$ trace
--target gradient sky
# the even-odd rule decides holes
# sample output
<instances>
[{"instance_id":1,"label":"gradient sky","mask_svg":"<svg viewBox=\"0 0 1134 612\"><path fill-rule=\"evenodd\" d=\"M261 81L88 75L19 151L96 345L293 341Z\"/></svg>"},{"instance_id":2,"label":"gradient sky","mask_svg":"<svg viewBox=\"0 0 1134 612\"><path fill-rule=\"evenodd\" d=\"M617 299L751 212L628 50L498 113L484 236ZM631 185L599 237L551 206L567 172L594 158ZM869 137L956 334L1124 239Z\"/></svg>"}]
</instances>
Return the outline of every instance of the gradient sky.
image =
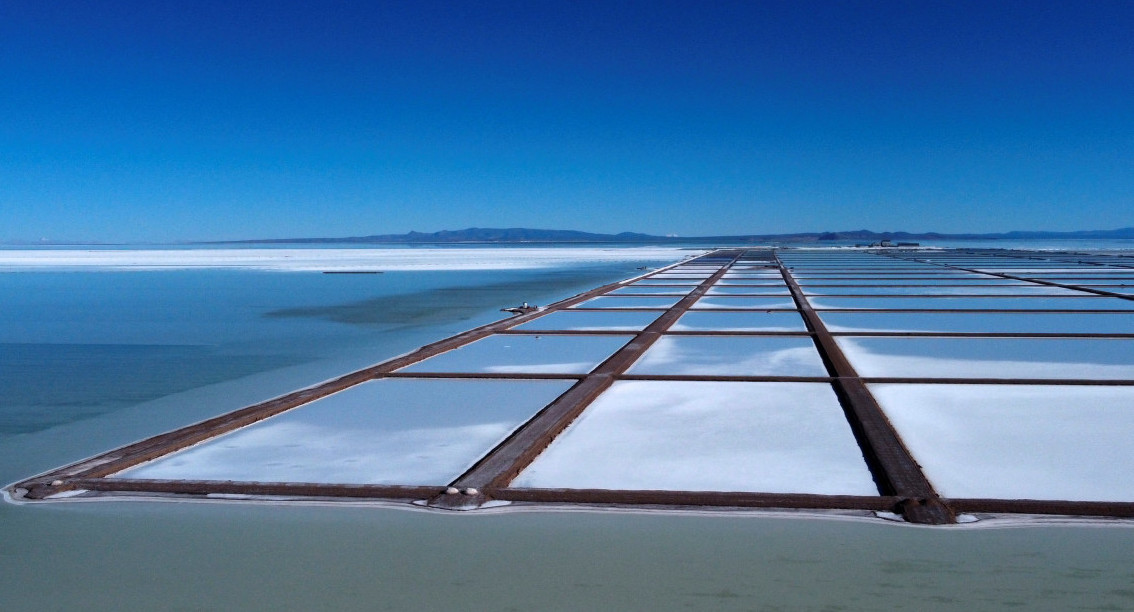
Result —
<instances>
[{"instance_id":1,"label":"gradient sky","mask_svg":"<svg viewBox=\"0 0 1134 612\"><path fill-rule=\"evenodd\" d=\"M843 229L969 231L1106 229L1134 225L1134 2L817 2L551 2L261 2L0 0L0 241L159 241L355 235L479 227L526 227L703 235Z\"/></svg>"}]
</instances>

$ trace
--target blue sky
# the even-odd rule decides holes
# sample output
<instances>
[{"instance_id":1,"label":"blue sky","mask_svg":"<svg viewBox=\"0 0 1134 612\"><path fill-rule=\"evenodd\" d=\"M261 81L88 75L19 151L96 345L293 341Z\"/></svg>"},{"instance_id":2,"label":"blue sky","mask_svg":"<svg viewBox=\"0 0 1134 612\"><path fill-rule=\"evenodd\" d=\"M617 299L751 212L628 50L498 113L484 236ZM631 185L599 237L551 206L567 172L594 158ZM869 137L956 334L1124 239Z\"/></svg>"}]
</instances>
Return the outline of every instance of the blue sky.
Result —
<instances>
[{"instance_id":1,"label":"blue sky","mask_svg":"<svg viewBox=\"0 0 1134 612\"><path fill-rule=\"evenodd\" d=\"M571 2L174 2L55 2L0 0L0 241L164 241L373 234L478 227L528 227L702 235L856 229L963 232L1116 228L1134 223L1134 2Z\"/></svg>"}]
</instances>

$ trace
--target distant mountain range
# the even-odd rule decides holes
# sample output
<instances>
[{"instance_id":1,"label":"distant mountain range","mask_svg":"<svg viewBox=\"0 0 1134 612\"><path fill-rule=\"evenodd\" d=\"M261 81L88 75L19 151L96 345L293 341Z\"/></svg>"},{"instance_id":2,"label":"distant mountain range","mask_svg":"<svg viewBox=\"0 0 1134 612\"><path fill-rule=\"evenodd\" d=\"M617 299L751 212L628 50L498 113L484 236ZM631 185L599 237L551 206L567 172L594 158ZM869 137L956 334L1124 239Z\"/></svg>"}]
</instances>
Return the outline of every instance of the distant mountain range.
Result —
<instances>
[{"instance_id":1,"label":"distant mountain range","mask_svg":"<svg viewBox=\"0 0 1134 612\"><path fill-rule=\"evenodd\" d=\"M693 243L807 243L844 241L875 242L883 240L900 241L938 240L1055 239L1134 239L1134 227L1112 230L1097 230L1066 232L1016 231L1001 233L966 234L893 232L876 232L868 230L813 232L785 234L761 234L693 237L659 236L629 232L606 234L566 230L554 230L519 228L473 228L426 233L413 231L405 234L391 234L336 238L301 238L245 240L202 243L200 244L257 244L304 243L327 244L438 244L465 243L639 243L644 244Z\"/></svg>"}]
</instances>

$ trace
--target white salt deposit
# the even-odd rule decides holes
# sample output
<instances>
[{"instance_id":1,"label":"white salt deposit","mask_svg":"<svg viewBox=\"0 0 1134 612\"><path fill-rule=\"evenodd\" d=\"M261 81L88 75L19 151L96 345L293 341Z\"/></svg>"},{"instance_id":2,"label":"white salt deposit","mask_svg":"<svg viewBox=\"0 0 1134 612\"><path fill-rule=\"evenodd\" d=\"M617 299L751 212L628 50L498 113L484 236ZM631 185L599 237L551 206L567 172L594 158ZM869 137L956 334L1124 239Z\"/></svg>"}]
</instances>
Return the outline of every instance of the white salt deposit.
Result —
<instances>
[{"instance_id":1,"label":"white salt deposit","mask_svg":"<svg viewBox=\"0 0 1134 612\"><path fill-rule=\"evenodd\" d=\"M857 372L864 377L969 378L1064 379L1104 380L1134 380L1134 352L1126 339L1110 339L936 338L871 338L837 337L836 341Z\"/></svg>"},{"instance_id":2,"label":"white salt deposit","mask_svg":"<svg viewBox=\"0 0 1134 612\"><path fill-rule=\"evenodd\" d=\"M831 309L900 309L925 310L1134 310L1134 302L1118 298L1095 296L1084 293L1076 296L1066 297L951 297L935 298L913 297L817 297L808 298L812 307L818 310Z\"/></svg>"},{"instance_id":3,"label":"white salt deposit","mask_svg":"<svg viewBox=\"0 0 1134 612\"><path fill-rule=\"evenodd\" d=\"M671 297L651 296L598 296L575 305L571 308L633 309L641 308L650 309L668 309L678 302L680 298L675 296Z\"/></svg>"},{"instance_id":4,"label":"white salt deposit","mask_svg":"<svg viewBox=\"0 0 1134 612\"><path fill-rule=\"evenodd\" d=\"M1134 399L1134 387L983 385L924 385L878 384L869 386L904 441L939 492L946 497L1134 502Z\"/></svg>"},{"instance_id":5,"label":"white salt deposit","mask_svg":"<svg viewBox=\"0 0 1134 612\"><path fill-rule=\"evenodd\" d=\"M535 330L620 331L640 331L660 316L665 311L628 311L613 309L606 311L577 311L566 309L553 312L518 326L516 328L528 331Z\"/></svg>"},{"instance_id":6,"label":"white salt deposit","mask_svg":"<svg viewBox=\"0 0 1134 612\"><path fill-rule=\"evenodd\" d=\"M820 316L829 330L835 332L879 331L918 332L1026 333L1096 333L1101 334L1134 333L1134 313L1101 314L1083 313L1052 313L1036 312L1032 313L924 312L841 312L821 311Z\"/></svg>"},{"instance_id":7,"label":"white salt deposit","mask_svg":"<svg viewBox=\"0 0 1134 612\"><path fill-rule=\"evenodd\" d=\"M375 271L537 269L587 263L675 260L691 253L682 249L658 247L599 248L512 248L346 248L336 249L254 248L242 249L220 248L112 250L0 250L0 270L63 270L78 269L141 270L199 268L237 268L279 271Z\"/></svg>"},{"instance_id":8,"label":"white salt deposit","mask_svg":"<svg viewBox=\"0 0 1134 612\"><path fill-rule=\"evenodd\" d=\"M1016 285L1000 286L980 285L976 286L924 286L904 287L900 286L878 287L870 286L804 287L804 293L810 295L971 295L1084 295L1084 293L1069 289L1039 285Z\"/></svg>"},{"instance_id":9,"label":"white salt deposit","mask_svg":"<svg viewBox=\"0 0 1134 612\"><path fill-rule=\"evenodd\" d=\"M708 296L700 299L691 307L695 309L752 309L756 310L771 309L790 309L795 310L796 305L790 296L777 297L749 296Z\"/></svg>"},{"instance_id":10,"label":"white salt deposit","mask_svg":"<svg viewBox=\"0 0 1134 612\"><path fill-rule=\"evenodd\" d=\"M574 381L525 381L384 379L364 383L250 426L116 475L131 478L234 480L241 481L376 484L445 485L457 477L527 419L567 389Z\"/></svg>"},{"instance_id":11,"label":"white salt deposit","mask_svg":"<svg viewBox=\"0 0 1134 612\"><path fill-rule=\"evenodd\" d=\"M706 293L708 295L756 295L791 296L790 291L785 284L781 283L777 285L758 286L752 285L722 285L718 283L709 289Z\"/></svg>"},{"instance_id":12,"label":"white salt deposit","mask_svg":"<svg viewBox=\"0 0 1134 612\"><path fill-rule=\"evenodd\" d=\"M811 339L807 337L665 336L656 341L629 369L629 374L773 376L827 376L827 371Z\"/></svg>"},{"instance_id":13,"label":"white salt deposit","mask_svg":"<svg viewBox=\"0 0 1134 612\"><path fill-rule=\"evenodd\" d=\"M806 326L800 314L796 312L765 312L761 311L739 312L716 312L709 310L691 311L681 316L670 329L674 331L784 331L801 332L806 331Z\"/></svg>"},{"instance_id":14,"label":"white salt deposit","mask_svg":"<svg viewBox=\"0 0 1134 612\"><path fill-rule=\"evenodd\" d=\"M876 488L830 385L815 383L772 383L621 381L597 399L512 485L517 487L652 490L734 491L877 495Z\"/></svg>"},{"instance_id":15,"label":"white salt deposit","mask_svg":"<svg viewBox=\"0 0 1134 612\"><path fill-rule=\"evenodd\" d=\"M494 335L436 356L402 369L401 372L514 373L545 373L578 374L588 372L628 342L633 336L584 336L518 335Z\"/></svg>"}]
</instances>

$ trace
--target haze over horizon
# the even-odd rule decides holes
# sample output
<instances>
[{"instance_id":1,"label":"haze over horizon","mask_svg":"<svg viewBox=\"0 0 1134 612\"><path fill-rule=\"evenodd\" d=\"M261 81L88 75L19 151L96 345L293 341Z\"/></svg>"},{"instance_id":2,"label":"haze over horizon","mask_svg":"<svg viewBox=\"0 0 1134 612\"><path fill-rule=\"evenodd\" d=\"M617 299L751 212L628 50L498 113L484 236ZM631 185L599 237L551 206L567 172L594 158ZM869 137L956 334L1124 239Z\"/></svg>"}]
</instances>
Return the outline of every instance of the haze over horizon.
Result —
<instances>
[{"instance_id":1,"label":"haze over horizon","mask_svg":"<svg viewBox=\"0 0 1134 612\"><path fill-rule=\"evenodd\" d=\"M0 242L162 242L308 236L351 236L472 227L526 227L693 236L784 233L861 228L967 233L1109 229L1134 226L1134 78L1134 3L984 2L917 3L813 2L784 3L602 2L557 3L335 2L37 3L0 3L0 223Z\"/></svg>"}]
</instances>

